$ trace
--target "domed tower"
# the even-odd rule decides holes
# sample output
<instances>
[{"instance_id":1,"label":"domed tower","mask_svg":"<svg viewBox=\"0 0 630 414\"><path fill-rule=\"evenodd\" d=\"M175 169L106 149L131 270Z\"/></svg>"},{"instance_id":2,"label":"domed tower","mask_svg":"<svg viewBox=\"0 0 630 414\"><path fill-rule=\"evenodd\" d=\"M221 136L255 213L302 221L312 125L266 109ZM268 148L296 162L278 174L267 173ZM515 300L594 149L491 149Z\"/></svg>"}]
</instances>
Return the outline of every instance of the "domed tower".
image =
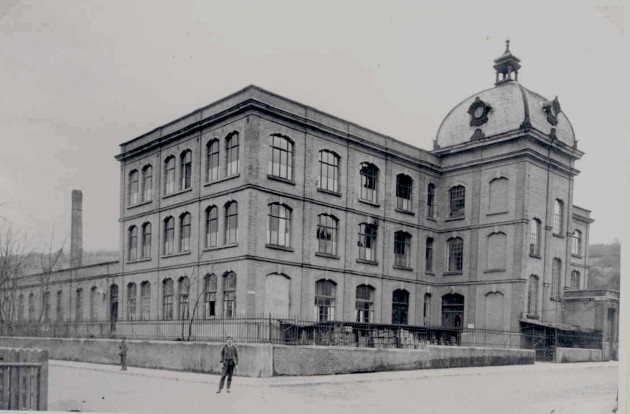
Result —
<instances>
[{"instance_id":1,"label":"domed tower","mask_svg":"<svg viewBox=\"0 0 630 414\"><path fill-rule=\"evenodd\" d=\"M539 324L563 322L562 303L566 289L586 288L587 271L585 250L590 220L588 211L573 206L573 182L578 172L574 167L574 162L584 154L577 149L574 131L557 98L549 99L524 87L519 81L520 59L513 55L507 40L505 52L494 61L495 83L493 87L470 96L455 106L445 117L439 128L432 153L440 159L443 173L436 183L439 213L436 222L443 238L446 262L440 283L449 288L443 294L457 294L465 304L465 324L487 329L516 330L528 323ZM582 280L574 284L572 277L575 271L582 275ZM581 234L580 247L575 246L575 234Z\"/></svg>"}]
</instances>

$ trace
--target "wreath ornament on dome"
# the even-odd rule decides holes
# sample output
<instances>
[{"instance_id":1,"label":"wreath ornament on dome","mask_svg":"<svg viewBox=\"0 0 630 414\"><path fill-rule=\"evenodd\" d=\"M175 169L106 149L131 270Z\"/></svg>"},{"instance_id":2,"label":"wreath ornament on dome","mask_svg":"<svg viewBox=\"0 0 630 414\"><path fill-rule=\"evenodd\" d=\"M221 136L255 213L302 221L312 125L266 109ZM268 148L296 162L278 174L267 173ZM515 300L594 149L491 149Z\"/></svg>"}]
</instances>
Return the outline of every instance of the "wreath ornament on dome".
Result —
<instances>
[{"instance_id":1,"label":"wreath ornament on dome","mask_svg":"<svg viewBox=\"0 0 630 414\"><path fill-rule=\"evenodd\" d=\"M476 97L474 101L469 108L467 112L471 115L470 126L480 126L484 124L488 121L488 114L492 109L492 107L483 101Z\"/></svg>"},{"instance_id":2,"label":"wreath ornament on dome","mask_svg":"<svg viewBox=\"0 0 630 414\"><path fill-rule=\"evenodd\" d=\"M547 101L542 103L543 109L546 113L547 117L547 121L554 126L558 124L558 115L561 111L561 109L557 95L553 101Z\"/></svg>"}]
</instances>

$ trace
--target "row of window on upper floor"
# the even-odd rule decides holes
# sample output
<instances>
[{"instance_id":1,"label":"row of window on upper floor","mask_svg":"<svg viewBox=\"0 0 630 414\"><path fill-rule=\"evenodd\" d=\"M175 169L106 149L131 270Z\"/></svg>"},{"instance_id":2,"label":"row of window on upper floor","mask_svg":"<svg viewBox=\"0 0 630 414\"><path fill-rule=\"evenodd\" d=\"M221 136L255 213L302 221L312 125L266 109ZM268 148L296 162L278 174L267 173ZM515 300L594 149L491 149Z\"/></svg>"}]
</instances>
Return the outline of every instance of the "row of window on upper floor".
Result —
<instances>
[{"instance_id":1,"label":"row of window on upper floor","mask_svg":"<svg viewBox=\"0 0 630 414\"><path fill-rule=\"evenodd\" d=\"M531 256L540 257L541 238L542 236L541 227L541 220L537 218L532 218L529 223L529 252ZM554 211L552 231L555 236L562 237L564 217L564 203L560 200L555 200L554 205ZM580 257L582 256L582 231L575 229L571 235L571 253L573 256Z\"/></svg>"},{"instance_id":2,"label":"row of window on upper floor","mask_svg":"<svg viewBox=\"0 0 630 414\"><path fill-rule=\"evenodd\" d=\"M290 138L279 134L271 134L271 154L268 167L268 176L290 182L294 180L294 143ZM164 160L164 169L163 192L165 196L190 189L192 185L192 150L186 149L179 155L179 179L177 179L176 157L172 154ZM340 156L329 150L320 150L319 155L319 174L317 182L317 190L340 195ZM140 172L134 168L129 174L127 200L129 207L153 200L153 169L150 164L143 167ZM359 169L360 179L359 200L378 205L378 193L379 169L374 163L362 162ZM396 176L396 210L413 214L412 196L413 192L413 180L409 175L401 173ZM224 178L239 174L239 134L235 131L227 135L226 142ZM492 212L507 212L507 188L508 178L498 177L490 180L490 203ZM220 140L214 139L206 144L206 182L210 183L219 179L221 159L219 150ZM449 188L449 218L460 218L464 216L466 201L466 188L460 184ZM436 218L436 185L429 182L426 192L426 214L428 218Z\"/></svg>"}]
</instances>

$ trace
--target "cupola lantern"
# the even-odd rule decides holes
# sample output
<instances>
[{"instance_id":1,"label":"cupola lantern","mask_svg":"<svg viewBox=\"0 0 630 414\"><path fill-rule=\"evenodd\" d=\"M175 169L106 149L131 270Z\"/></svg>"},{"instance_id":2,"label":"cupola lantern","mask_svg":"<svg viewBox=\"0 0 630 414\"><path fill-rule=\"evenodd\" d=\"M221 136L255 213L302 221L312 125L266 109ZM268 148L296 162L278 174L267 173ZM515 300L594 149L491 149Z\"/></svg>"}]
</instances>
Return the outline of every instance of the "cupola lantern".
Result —
<instances>
[{"instance_id":1,"label":"cupola lantern","mask_svg":"<svg viewBox=\"0 0 630 414\"><path fill-rule=\"evenodd\" d=\"M506 39L506 50L502 55L494 60L495 63L494 68L496 71L496 78L495 85L514 80L514 81L518 81L518 71L520 68L520 59L512 54L509 48L510 41ZM512 74L514 74L514 78L512 78Z\"/></svg>"}]
</instances>

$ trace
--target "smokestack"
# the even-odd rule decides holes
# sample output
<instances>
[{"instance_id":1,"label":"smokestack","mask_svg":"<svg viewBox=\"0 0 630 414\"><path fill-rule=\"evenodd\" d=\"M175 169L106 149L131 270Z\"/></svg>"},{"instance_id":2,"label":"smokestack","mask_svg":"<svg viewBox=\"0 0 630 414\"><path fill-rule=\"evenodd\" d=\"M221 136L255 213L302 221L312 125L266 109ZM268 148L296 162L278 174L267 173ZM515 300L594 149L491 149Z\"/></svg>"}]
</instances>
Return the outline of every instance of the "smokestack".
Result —
<instances>
[{"instance_id":1,"label":"smokestack","mask_svg":"<svg viewBox=\"0 0 630 414\"><path fill-rule=\"evenodd\" d=\"M72 199L71 222L70 256L72 267L80 267L82 264L82 251L83 247L82 240L83 233L82 222L82 203L83 195L81 190L72 190Z\"/></svg>"}]
</instances>

